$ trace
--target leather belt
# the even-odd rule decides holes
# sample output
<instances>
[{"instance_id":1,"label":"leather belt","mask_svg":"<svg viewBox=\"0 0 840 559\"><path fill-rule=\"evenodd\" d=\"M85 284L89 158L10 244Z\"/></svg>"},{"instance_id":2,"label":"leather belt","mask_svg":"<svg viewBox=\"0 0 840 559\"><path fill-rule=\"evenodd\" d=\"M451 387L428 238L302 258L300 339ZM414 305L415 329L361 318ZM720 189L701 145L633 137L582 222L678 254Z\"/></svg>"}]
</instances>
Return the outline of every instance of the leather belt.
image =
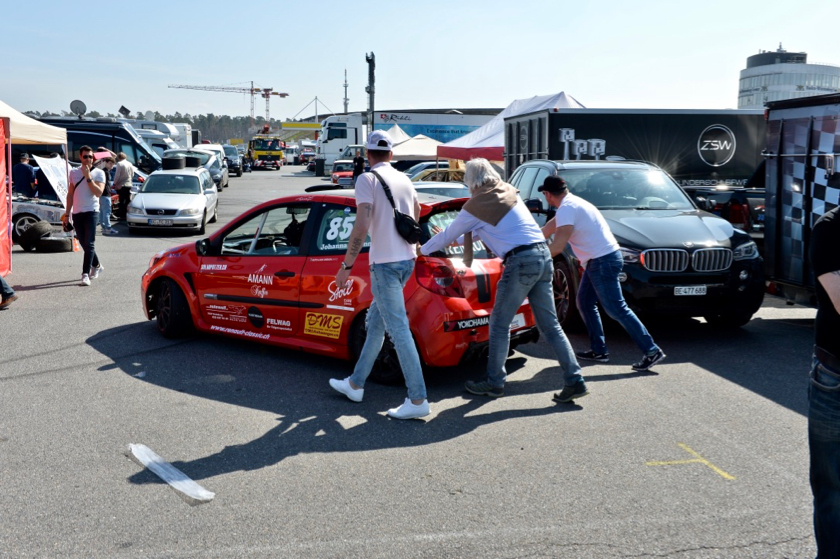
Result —
<instances>
[{"instance_id":1,"label":"leather belt","mask_svg":"<svg viewBox=\"0 0 840 559\"><path fill-rule=\"evenodd\" d=\"M840 359L829 352L823 349L818 346L814 346L814 355L818 361L827 367L839 373L840 373Z\"/></svg>"},{"instance_id":2,"label":"leather belt","mask_svg":"<svg viewBox=\"0 0 840 559\"><path fill-rule=\"evenodd\" d=\"M546 241L542 241L526 245L521 245L513 248L507 252L502 262L506 262L509 257L526 250L534 248L547 247Z\"/></svg>"}]
</instances>

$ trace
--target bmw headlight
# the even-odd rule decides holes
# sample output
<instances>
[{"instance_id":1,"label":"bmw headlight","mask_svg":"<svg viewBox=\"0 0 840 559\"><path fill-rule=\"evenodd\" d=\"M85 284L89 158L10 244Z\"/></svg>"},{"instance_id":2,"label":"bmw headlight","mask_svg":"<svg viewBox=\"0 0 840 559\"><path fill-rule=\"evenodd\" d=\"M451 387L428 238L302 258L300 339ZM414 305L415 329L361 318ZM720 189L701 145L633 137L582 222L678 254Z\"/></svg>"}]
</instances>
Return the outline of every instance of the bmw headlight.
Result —
<instances>
[{"instance_id":1,"label":"bmw headlight","mask_svg":"<svg viewBox=\"0 0 840 559\"><path fill-rule=\"evenodd\" d=\"M186 208L181 210L180 211L180 215L185 216L195 215L199 215L201 213L201 209L197 208Z\"/></svg>"},{"instance_id":2,"label":"bmw headlight","mask_svg":"<svg viewBox=\"0 0 840 559\"><path fill-rule=\"evenodd\" d=\"M128 213L144 215L145 213L144 209L142 207L135 205L132 202L128 207L127 209Z\"/></svg>"},{"instance_id":3,"label":"bmw headlight","mask_svg":"<svg viewBox=\"0 0 840 559\"><path fill-rule=\"evenodd\" d=\"M165 251L160 251L154 255L150 260L148 268L150 269L165 255Z\"/></svg>"},{"instance_id":4,"label":"bmw headlight","mask_svg":"<svg viewBox=\"0 0 840 559\"><path fill-rule=\"evenodd\" d=\"M754 259L759 257L759 252L756 243L752 241L749 241L737 247L733 251L733 257L735 261Z\"/></svg>"},{"instance_id":5,"label":"bmw headlight","mask_svg":"<svg viewBox=\"0 0 840 559\"><path fill-rule=\"evenodd\" d=\"M619 250L625 263L639 263L640 259L641 252L637 250L633 249L626 248L620 247Z\"/></svg>"}]
</instances>

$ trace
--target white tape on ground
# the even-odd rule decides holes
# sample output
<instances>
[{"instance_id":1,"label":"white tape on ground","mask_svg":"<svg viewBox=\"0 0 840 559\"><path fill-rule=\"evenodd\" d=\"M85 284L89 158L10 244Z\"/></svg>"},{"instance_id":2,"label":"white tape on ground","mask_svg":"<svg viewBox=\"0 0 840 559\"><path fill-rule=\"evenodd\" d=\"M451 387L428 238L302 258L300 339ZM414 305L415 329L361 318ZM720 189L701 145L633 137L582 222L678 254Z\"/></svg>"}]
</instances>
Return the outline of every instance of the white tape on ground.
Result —
<instances>
[{"instance_id":1,"label":"white tape on ground","mask_svg":"<svg viewBox=\"0 0 840 559\"><path fill-rule=\"evenodd\" d=\"M171 486L182 499L192 506L209 502L215 497L215 493L208 491L191 479L185 474L167 462L146 446L141 444L129 444L127 456L140 465L146 467Z\"/></svg>"}]
</instances>

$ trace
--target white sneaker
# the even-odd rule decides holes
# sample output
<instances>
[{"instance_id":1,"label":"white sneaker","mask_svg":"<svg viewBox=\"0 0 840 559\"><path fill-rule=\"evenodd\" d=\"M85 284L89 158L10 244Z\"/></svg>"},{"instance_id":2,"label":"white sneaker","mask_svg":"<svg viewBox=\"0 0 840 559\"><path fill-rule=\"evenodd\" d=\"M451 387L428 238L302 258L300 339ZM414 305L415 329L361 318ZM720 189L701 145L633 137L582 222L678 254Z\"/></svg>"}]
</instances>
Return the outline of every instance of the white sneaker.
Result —
<instances>
[{"instance_id":1,"label":"white sneaker","mask_svg":"<svg viewBox=\"0 0 840 559\"><path fill-rule=\"evenodd\" d=\"M102 271L104 270L104 266L100 265L93 268L91 273L90 276L91 279L97 279Z\"/></svg>"},{"instance_id":2,"label":"white sneaker","mask_svg":"<svg viewBox=\"0 0 840 559\"><path fill-rule=\"evenodd\" d=\"M108 235L118 235L119 233L118 231L113 228L110 228L108 231Z\"/></svg>"},{"instance_id":3,"label":"white sneaker","mask_svg":"<svg viewBox=\"0 0 840 559\"><path fill-rule=\"evenodd\" d=\"M388 416L398 419L411 419L423 417L430 414L430 407L428 401L424 400L421 404L417 405L413 404L410 398L406 398L403 404L397 408L389 409L387 413Z\"/></svg>"},{"instance_id":4,"label":"white sneaker","mask_svg":"<svg viewBox=\"0 0 840 559\"><path fill-rule=\"evenodd\" d=\"M350 386L349 377L346 378L341 380L337 379L330 379L329 382L330 386L337 391L343 394L352 401L357 402L361 402L364 395L364 388L355 389Z\"/></svg>"},{"instance_id":5,"label":"white sneaker","mask_svg":"<svg viewBox=\"0 0 840 559\"><path fill-rule=\"evenodd\" d=\"M83 286L90 286L91 284L90 278L88 274L82 274L81 279L80 285Z\"/></svg>"}]
</instances>

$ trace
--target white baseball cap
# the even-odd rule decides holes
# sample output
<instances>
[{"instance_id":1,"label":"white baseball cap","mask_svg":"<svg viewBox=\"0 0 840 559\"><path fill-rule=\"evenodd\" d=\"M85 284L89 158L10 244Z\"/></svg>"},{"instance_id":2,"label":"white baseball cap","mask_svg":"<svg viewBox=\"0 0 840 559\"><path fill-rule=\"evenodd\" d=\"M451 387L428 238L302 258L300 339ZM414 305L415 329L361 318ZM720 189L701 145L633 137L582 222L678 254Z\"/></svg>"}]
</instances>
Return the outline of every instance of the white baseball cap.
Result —
<instances>
[{"instance_id":1,"label":"white baseball cap","mask_svg":"<svg viewBox=\"0 0 840 559\"><path fill-rule=\"evenodd\" d=\"M366 147L368 150L381 151L391 151L393 146L392 141L387 132L380 130L375 130L369 134L367 141Z\"/></svg>"}]
</instances>

